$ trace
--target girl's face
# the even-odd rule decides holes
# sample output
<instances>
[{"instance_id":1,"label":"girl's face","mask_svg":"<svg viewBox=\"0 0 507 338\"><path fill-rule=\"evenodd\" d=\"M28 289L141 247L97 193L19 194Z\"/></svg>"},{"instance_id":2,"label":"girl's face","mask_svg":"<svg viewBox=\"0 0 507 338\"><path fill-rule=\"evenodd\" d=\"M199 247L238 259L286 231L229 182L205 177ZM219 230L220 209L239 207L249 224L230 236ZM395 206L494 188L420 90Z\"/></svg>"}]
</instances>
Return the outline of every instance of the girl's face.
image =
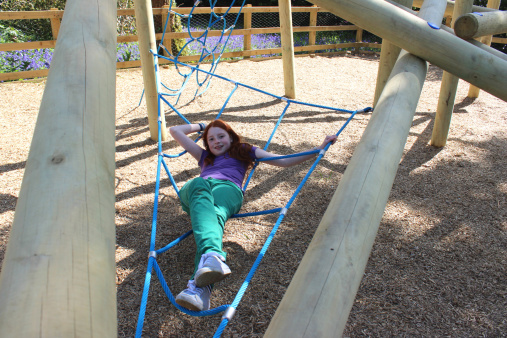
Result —
<instances>
[{"instance_id":1,"label":"girl's face","mask_svg":"<svg viewBox=\"0 0 507 338\"><path fill-rule=\"evenodd\" d=\"M232 140L230 136L224 129L217 127L210 127L207 134L207 142L211 152L214 156L219 156L227 153L231 146Z\"/></svg>"}]
</instances>

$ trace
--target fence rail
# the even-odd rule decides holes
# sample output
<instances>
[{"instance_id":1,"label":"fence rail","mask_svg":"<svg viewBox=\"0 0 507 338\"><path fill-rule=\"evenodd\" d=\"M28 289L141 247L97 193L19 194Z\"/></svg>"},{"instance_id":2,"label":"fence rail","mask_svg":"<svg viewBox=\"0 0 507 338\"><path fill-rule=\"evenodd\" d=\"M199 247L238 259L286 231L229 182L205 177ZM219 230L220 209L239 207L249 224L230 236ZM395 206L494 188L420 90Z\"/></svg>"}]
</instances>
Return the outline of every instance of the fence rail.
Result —
<instances>
[{"instance_id":1,"label":"fence rail","mask_svg":"<svg viewBox=\"0 0 507 338\"><path fill-rule=\"evenodd\" d=\"M317 14L329 12L315 5L310 7L292 7L292 13L310 13L309 26L299 26L293 27L293 33L308 32L309 36L309 44L305 46L295 46L293 51L310 53L325 50L352 48L356 50L360 48L380 48L381 44L364 42L362 40L363 30L355 25L317 26ZM281 54L282 48L260 49L252 49L251 42L252 35L259 34L269 34L280 33L280 27L251 28L252 13L279 13L279 7L252 7L248 5L241 9L244 28L233 30L232 35L243 35L244 46L243 51L225 52L221 58L246 58L268 54ZM64 10L52 9L48 11L32 11L0 12L0 20L50 19L54 40L0 44L0 52L48 48L54 48L60 27L60 23L63 16ZM330 32L332 31L356 31L355 42L316 45L316 32ZM49 69L33 70L0 74L0 81L47 76ZM169 46L172 39L189 38L188 32L166 32L163 44ZM117 62L117 69L124 68L138 67L142 64L140 60ZM116 38L118 43L138 42L138 35L120 35ZM239 12L240 7L215 7L214 12L218 14ZM135 9L117 9L117 16L135 16ZM162 8L153 8L153 14L167 17L169 5ZM180 61L194 61L199 59L200 55L179 56ZM194 8L193 14L210 14L210 8ZM181 14L189 14L193 8L176 7L174 11ZM494 38L491 42L507 44L507 38ZM208 36L220 36L222 31L216 30L210 30ZM156 33L157 40L162 39L162 33ZM161 63L170 63L166 60L160 60ZM202 34L201 30L192 34Z\"/></svg>"},{"instance_id":2,"label":"fence rail","mask_svg":"<svg viewBox=\"0 0 507 338\"><path fill-rule=\"evenodd\" d=\"M310 26L293 27L293 32L309 32L309 45L294 47L295 52L315 52L328 49L369 47L380 48L380 44L375 44L362 42L362 29L354 25L324 26L317 26L317 16L319 12L328 12L319 7L314 6L310 7L292 7L292 13L310 13ZM251 49L251 35L280 33L280 27L251 28L251 13L275 13L279 11L278 7L255 7L245 6L241 11L243 15L244 28L233 30L232 35L240 35L244 37L244 47L243 51L225 52L221 58L244 58L269 54L281 54L282 48L258 49ZM54 48L60 27L60 22L63 16L63 10L52 9L48 11L34 11L0 12L0 20L50 19L54 40L0 44L0 52L15 51L46 48ZM356 31L356 42L320 45L315 44L315 37L317 32L346 31ZM47 76L49 69L42 69L0 74L0 81ZM164 45L170 45L165 42L174 39L188 38L190 34L186 32L166 32L164 38ZM138 35L120 35L116 38L118 43L138 42ZM117 62L117 68L124 68L137 67L141 65L140 60ZM215 7L214 12L218 14L229 13L238 13L241 8ZM135 9L117 9L117 16L135 16ZM168 8L153 8L153 15L168 16ZM201 55L191 55L187 56L179 56L181 61L191 61L198 60ZM210 8L194 8L193 14L210 14ZM189 14L193 8L185 8L180 7L172 9L178 13L183 14ZM220 36L222 31L216 30L210 30L208 36ZM162 37L162 33L157 33L156 37L159 41ZM170 62L165 60L160 60L161 64ZM196 35L203 32L191 32Z\"/></svg>"}]
</instances>

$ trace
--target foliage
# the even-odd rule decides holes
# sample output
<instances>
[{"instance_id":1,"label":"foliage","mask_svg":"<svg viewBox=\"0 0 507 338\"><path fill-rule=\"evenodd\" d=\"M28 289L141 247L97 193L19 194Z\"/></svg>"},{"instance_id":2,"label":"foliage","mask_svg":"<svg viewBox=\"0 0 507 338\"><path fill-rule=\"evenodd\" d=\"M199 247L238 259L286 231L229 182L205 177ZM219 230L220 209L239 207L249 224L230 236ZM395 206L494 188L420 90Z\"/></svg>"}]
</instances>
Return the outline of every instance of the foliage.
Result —
<instances>
[{"instance_id":1,"label":"foliage","mask_svg":"<svg viewBox=\"0 0 507 338\"><path fill-rule=\"evenodd\" d=\"M27 36L29 40L38 41L49 40L53 40L50 19L38 19L36 20L18 20L0 21L0 22L6 26L11 27L23 32ZM49 10L52 8L64 9L66 0L4 0L0 2L0 11L24 11L45 10Z\"/></svg>"},{"instance_id":2,"label":"foliage","mask_svg":"<svg viewBox=\"0 0 507 338\"><path fill-rule=\"evenodd\" d=\"M0 73L5 73L23 71L43 69L48 69L52 60L53 50L51 49L38 49L34 50L27 50L7 52L0 52Z\"/></svg>"},{"instance_id":3,"label":"foliage","mask_svg":"<svg viewBox=\"0 0 507 338\"><path fill-rule=\"evenodd\" d=\"M133 43L121 43L117 44L117 60L118 62L129 61L139 60L140 56L138 44L137 42Z\"/></svg>"},{"instance_id":4,"label":"foliage","mask_svg":"<svg viewBox=\"0 0 507 338\"><path fill-rule=\"evenodd\" d=\"M132 16L117 16L117 33L120 35L136 35L137 31L135 23L135 18ZM130 8L134 8L134 0L117 0L117 8L126 9Z\"/></svg>"},{"instance_id":5,"label":"foliage","mask_svg":"<svg viewBox=\"0 0 507 338\"><path fill-rule=\"evenodd\" d=\"M42 40L52 40L50 21L42 19L40 20L28 20L0 21L0 43L18 42ZM49 68L53 53L53 49L40 49L9 52L0 52L0 73L19 71L43 69ZM46 10L52 8L63 9L66 0L0 0L0 10ZM354 33L345 31L341 32L317 32L317 44L336 44L355 40ZM258 34L252 36L252 48L257 49L280 48L280 34ZM172 55L189 55L200 54L203 46L195 42L187 45L187 39L172 39ZM117 61L131 61L140 59L138 45L137 43L123 43L117 45ZM118 34L129 35L137 34L134 17L118 17ZM227 52L243 50L243 36L231 36L226 48ZM169 24L172 32L180 32L185 29L179 16L170 15ZM296 46L303 46L308 44L308 33L294 33L294 41ZM206 47L209 51L215 48L222 49L218 37L208 37ZM318 25L334 25L328 20L336 20L334 15L327 16L321 13ZM134 4L133 0L117 0L118 8L132 8ZM365 31L363 37L364 42L381 42L378 37ZM273 26L273 20L278 20L278 16L271 17L263 15L263 19L269 19L266 27L277 26L278 22ZM256 1L255 5L278 5L268 0L261 0L262 4ZM476 5L486 6L487 0L475 0ZM197 21L192 24L193 30L203 29ZM495 48L505 51L507 46L492 44ZM507 9L507 0L502 0L500 9ZM292 5L309 5L309 3L303 4L304 0L299 2L292 1ZM228 6L231 0L224 0L223 6ZM167 2L176 0L164 0ZM221 6L218 2L215 6ZM179 52L184 48L183 52Z\"/></svg>"},{"instance_id":6,"label":"foliage","mask_svg":"<svg viewBox=\"0 0 507 338\"><path fill-rule=\"evenodd\" d=\"M0 43L20 42L29 40L28 39L28 37L22 32L15 28L11 27L5 27L4 25L0 24Z\"/></svg>"},{"instance_id":7,"label":"foliage","mask_svg":"<svg viewBox=\"0 0 507 338\"><path fill-rule=\"evenodd\" d=\"M474 5L485 7L487 6L488 0L474 0ZM499 9L502 10L507 10L507 1L505 0L501 0L500 3Z\"/></svg>"}]
</instances>

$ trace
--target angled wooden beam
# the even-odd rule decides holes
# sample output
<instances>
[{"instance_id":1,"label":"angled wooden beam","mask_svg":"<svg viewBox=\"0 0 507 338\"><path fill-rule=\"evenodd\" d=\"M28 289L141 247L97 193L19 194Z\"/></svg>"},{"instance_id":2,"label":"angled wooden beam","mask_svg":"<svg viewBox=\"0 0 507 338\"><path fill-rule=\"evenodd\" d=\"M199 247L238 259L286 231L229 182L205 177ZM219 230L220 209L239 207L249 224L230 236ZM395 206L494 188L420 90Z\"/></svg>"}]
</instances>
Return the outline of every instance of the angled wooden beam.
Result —
<instances>
[{"instance_id":1,"label":"angled wooden beam","mask_svg":"<svg viewBox=\"0 0 507 338\"><path fill-rule=\"evenodd\" d=\"M115 134L116 25L116 1L108 0L91 2L83 0L68 0L66 6L40 108L26 165L9 240L0 276L0 324L2 337L117 337L114 204Z\"/></svg>"},{"instance_id":2,"label":"angled wooden beam","mask_svg":"<svg viewBox=\"0 0 507 338\"><path fill-rule=\"evenodd\" d=\"M507 62L500 58L459 38L443 29L435 29L429 26L426 21L387 1L371 0L312 0L311 2L320 6L360 27L394 43L403 49L447 71L503 100L507 100L507 71Z\"/></svg>"},{"instance_id":3,"label":"angled wooden beam","mask_svg":"<svg viewBox=\"0 0 507 338\"><path fill-rule=\"evenodd\" d=\"M419 98L427 72L427 64L424 60L402 51L394 67L371 118L335 193L293 279L266 332L264 337L341 337L363 275L389 195L411 126ZM433 23L441 23L446 3L439 0L426 0L420 12L420 16Z\"/></svg>"}]
</instances>

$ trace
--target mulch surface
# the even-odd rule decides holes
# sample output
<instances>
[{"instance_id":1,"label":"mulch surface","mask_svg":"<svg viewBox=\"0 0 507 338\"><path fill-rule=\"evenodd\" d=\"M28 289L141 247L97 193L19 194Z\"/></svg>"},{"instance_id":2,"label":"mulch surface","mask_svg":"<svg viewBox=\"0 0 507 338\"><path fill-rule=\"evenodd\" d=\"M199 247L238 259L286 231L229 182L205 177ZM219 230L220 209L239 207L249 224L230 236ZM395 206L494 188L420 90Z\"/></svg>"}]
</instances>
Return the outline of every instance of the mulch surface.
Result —
<instances>
[{"instance_id":1,"label":"mulch surface","mask_svg":"<svg viewBox=\"0 0 507 338\"><path fill-rule=\"evenodd\" d=\"M467 98L468 84L460 80L447 145L439 149L429 145L443 72L431 64L390 196L365 272L343 336L410 336L493 337L506 336L507 328L507 173L507 103L483 91L476 100ZM116 126L116 194L118 337L132 337L135 333L146 271L149 247L157 162L157 144L150 139L145 101L138 106L143 86L140 69L117 71ZM327 153L294 202L245 294L234 318L223 333L227 337L259 337L263 335L301 260L370 118L370 114L358 114ZM0 151L0 260L3 258L45 81L0 83L0 119L3 133ZM352 110L371 106L378 65L377 56L337 56L296 58L297 97L300 101ZM226 227L224 246L233 275L217 284L212 295L212 307L232 301L276 220L277 214L229 220ZM335 133L347 119L348 113L291 104L269 149L280 154L306 150L320 144L325 135ZM278 99L240 87L231 98L222 116L250 143L263 147L286 103ZM218 327L221 317L194 318L180 312L168 301L158 280L154 276L149 294L143 337L210 337ZM291 168L259 167L245 196L243 212L281 207L285 205L312 164L308 162ZM259 62L245 61L219 64L217 74L280 96L284 95L282 60L267 60ZM156 239L158 249L190 229L189 217L182 211L167 175L162 172ZM178 102L178 110L192 122L209 122L216 116L234 86L231 82L214 79L205 94L191 101L195 88L191 83ZM191 237L157 258L171 291L176 294L184 288L191 273L195 245ZM179 186L199 173L195 161L189 155L166 161ZM160 70L168 86L179 87L180 78L172 66ZM173 140L162 143L164 152L174 154L182 150ZM166 125L182 124L181 119L166 107Z\"/></svg>"}]
</instances>

